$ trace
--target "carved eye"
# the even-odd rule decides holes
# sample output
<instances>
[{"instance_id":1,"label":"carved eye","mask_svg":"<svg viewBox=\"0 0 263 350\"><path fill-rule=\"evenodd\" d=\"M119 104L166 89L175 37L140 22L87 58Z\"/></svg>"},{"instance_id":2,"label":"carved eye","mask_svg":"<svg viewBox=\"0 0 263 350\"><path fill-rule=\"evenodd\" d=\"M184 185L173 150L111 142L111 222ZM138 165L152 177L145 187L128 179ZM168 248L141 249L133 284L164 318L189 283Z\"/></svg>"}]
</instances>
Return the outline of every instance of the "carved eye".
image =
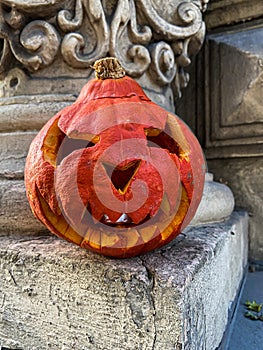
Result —
<instances>
[{"instance_id":1,"label":"carved eye","mask_svg":"<svg viewBox=\"0 0 263 350\"><path fill-rule=\"evenodd\" d=\"M59 165L63 159L73 152L79 149L83 149L88 148L95 146L96 143L95 143L91 141L79 139L72 139L66 136L65 136L59 148L59 150L57 154L57 158L56 162L58 166Z\"/></svg>"},{"instance_id":2,"label":"carved eye","mask_svg":"<svg viewBox=\"0 0 263 350\"><path fill-rule=\"evenodd\" d=\"M60 164L63 159L76 150L81 149L92 147L98 142L100 138L95 135L84 135L83 138L71 138L66 135L62 132L58 126L58 120L56 120L51 126L48 131L44 139L42 149L43 155L45 160L55 167Z\"/></svg>"},{"instance_id":3,"label":"carved eye","mask_svg":"<svg viewBox=\"0 0 263 350\"><path fill-rule=\"evenodd\" d=\"M146 128L148 129L143 129L145 130L145 134L148 141L148 146L151 147L160 147L164 149L166 149L171 153L179 154L179 147L177 143L167 132L158 129L150 128Z\"/></svg>"}]
</instances>

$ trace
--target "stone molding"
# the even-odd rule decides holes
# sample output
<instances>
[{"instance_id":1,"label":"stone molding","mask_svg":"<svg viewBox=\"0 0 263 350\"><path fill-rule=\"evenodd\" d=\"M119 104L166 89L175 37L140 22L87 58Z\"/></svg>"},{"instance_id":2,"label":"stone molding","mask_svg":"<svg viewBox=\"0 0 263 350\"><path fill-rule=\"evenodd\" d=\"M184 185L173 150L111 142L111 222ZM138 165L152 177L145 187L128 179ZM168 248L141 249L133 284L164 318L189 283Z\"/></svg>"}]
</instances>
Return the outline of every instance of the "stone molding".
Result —
<instances>
[{"instance_id":1,"label":"stone molding","mask_svg":"<svg viewBox=\"0 0 263 350\"><path fill-rule=\"evenodd\" d=\"M229 187L221 183L213 181L213 173L206 173L206 177L205 182L203 195L200 204L194 217L186 230L190 229L192 226L196 226L211 223L222 222L229 218L234 209L235 203L234 197L232 192Z\"/></svg>"},{"instance_id":2,"label":"stone molding","mask_svg":"<svg viewBox=\"0 0 263 350\"><path fill-rule=\"evenodd\" d=\"M263 88L263 52L262 48L258 43L262 41L263 29L262 25L260 26L243 28L217 34L212 34L208 35L203 59L199 64L204 68L205 81L203 94L205 99L205 129L204 145L207 159L233 157L240 157L263 156L263 150L262 146L263 134L262 104Z\"/></svg>"},{"instance_id":3,"label":"stone molding","mask_svg":"<svg viewBox=\"0 0 263 350\"><path fill-rule=\"evenodd\" d=\"M263 4L262 0L212 0L209 5L205 16L205 20L208 31L219 27L232 25L246 21L251 21L252 19L256 19L262 17L263 13Z\"/></svg>"},{"instance_id":4,"label":"stone molding","mask_svg":"<svg viewBox=\"0 0 263 350\"><path fill-rule=\"evenodd\" d=\"M142 78L144 87L159 93L164 87L171 86L176 95L181 95L181 89L187 85L190 76L184 71L184 67L191 63L191 56L198 52L203 42L205 31L205 27L202 17L202 13L206 8L207 0L182 1L176 0L168 0L164 9L160 0L126 0L120 1L114 0L105 2L101 0L44 1L36 1L2 0L0 7L0 72L5 79L12 68L16 67L18 76L7 77L8 82L2 90L2 97L19 94L23 89L18 87L28 79L44 77L53 80L67 76L76 79L92 73L90 67L95 60L107 55L116 56L129 75L137 79ZM47 93L45 87L38 86L39 93ZM83 81L76 82L77 94ZM22 74L26 71L26 77ZM57 86L56 91L60 93Z\"/></svg>"}]
</instances>

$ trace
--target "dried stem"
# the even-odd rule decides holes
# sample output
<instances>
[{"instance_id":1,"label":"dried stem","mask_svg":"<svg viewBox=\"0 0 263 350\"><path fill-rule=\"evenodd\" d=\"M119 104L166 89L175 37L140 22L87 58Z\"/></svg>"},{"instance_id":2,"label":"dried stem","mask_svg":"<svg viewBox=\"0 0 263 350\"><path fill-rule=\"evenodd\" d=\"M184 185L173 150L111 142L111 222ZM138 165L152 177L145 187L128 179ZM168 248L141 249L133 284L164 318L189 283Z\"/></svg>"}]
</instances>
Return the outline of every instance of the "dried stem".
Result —
<instances>
[{"instance_id":1,"label":"dried stem","mask_svg":"<svg viewBox=\"0 0 263 350\"><path fill-rule=\"evenodd\" d=\"M101 80L108 79L117 79L121 78L125 76L125 71L122 67L117 58L111 57L107 57L96 61L92 67L95 71L96 78Z\"/></svg>"}]
</instances>

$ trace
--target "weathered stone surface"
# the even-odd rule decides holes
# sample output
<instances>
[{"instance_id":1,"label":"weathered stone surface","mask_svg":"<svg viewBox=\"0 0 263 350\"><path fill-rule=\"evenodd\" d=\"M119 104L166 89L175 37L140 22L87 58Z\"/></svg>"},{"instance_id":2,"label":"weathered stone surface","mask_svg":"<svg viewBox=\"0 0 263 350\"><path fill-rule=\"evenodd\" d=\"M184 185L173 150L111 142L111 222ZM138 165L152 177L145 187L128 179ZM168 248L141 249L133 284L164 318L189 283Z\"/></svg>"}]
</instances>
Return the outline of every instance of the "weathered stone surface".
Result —
<instances>
[{"instance_id":1,"label":"weathered stone surface","mask_svg":"<svg viewBox=\"0 0 263 350\"><path fill-rule=\"evenodd\" d=\"M184 67L191 63L190 57L199 51L203 41L205 30L202 14L206 7L207 0L184 1L180 0L167 0L164 8L161 1L124 1L120 2L116 0L104 1L54 1L37 1L25 2L10 0L6 0L0 6L1 28L0 75L4 78L0 86L0 96L5 97L39 93L46 94L51 92L59 94L72 93L72 89L78 92L83 83L80 78L91 75L91 66L96 60L109 55L117 57L128 74L140 80L141 85L149 90L171 98L164 103L173 109L173 97L171 90L171 84L175 94L180 95L183 87L188 83L189 77L184 72ZM24 87L29 81L30 85Z\"/></svg>"},{"instance_id":2,"label":"weathered stone surface","mask_svg":"<svg viewBox=\"0 0 263 350\"><path fill-rule=\"evenodd\" d=\"M247 252L247 217L241 213L235 213L228 222L218 225L202 226L177 237L173 243L159 250L133 259L121 260L108 259L83 250L53 237L1 237L0 252L0 345L7 348L29 350L70 350L74 349L123 350L145 349L166 350L182 349L193 350L205 349L214 350L219 344L227 322L229 308L234 299L246 264Z\"/></svg>"},{"instance_id":3,"label":"weathered stone surface","mask_svg":"<svg viewBox=\"0 0 263 350\"><path fill-rule=\"evenodd\" d=\"M191 71L191 76L196 78L191 80L182 98L179 102L179 114L189 122L191 117L191 126L196 133L204 149L208 164L208 168L215 176L216 181L221 180L233 190L237 205L247 209L251 212L250 237L250 258L263 260L262 218L262 204L263 140L263 104L262 100L263 92L263 52L261 44L263 33L262 26L255 26L247 24L247 27L236 27L207 36L207 41L203 55L198 57L196 67ZM192 95L196 103L191 104L187 103Z\"/></svg>"},{"instance_id":4,"label":"weathered stone surface","mask_svg":"<svg viewBox=\"0 0 263 350\"><path fill-rule=\"evenodd\" d=\"M261 98L263 92L262 88L263 70L262 62L263 58L263 51L260 43L262 39L263 31L262 27L235 28L215 34L208 34L203 54L198 56L195 69L191 74L193 78L178 104L178 112L190 125L196 133L205 150L205 154L208 159L235 157L258 156L263 154L262 142L263 128L262 110L263 106ZM187 103L191 96L195 97L196 103Z\"/></svg>"},{"instance_id":5,"label":"weathered stone surface","mask_svg":"<svg viewBox=\"0 0 263 350\"><path fill-rule=\"evenodd\" d=\"M227 184L233 192L235 197L236 205L245 209L248 210L250 217L249 223L250 258L254 260L263 260L263 243L262 226L263 214L262 210L263 206L263 158L244 158L242 159L229 159L213 160L209 160L209 167L216 175L217 180Z\"/></svg>"},{"instance_id":6,"label":"weathered stone surface","mask_svg":"<svg viewBox=\"0 0 263 350\"><path fill-rule=\"evenodd\" d=\"M206 58L210 60L205 71L205 107L206 140L205 145L207 158L219 158L249 155L253 156L262 154L262 145L263 127L262 110L263 106L261 97L263 92L262 84L263 74L263 67L262 65L263 53L262 47L258 44L262 41L263 28L258 28L244 29L243 31L231 32L209 35L206 48Z\"/></svg>"},{"instance_id":7,"label":"weathered stone surface","mask_svg":"<svg viewBox=\"0 0 263 350\"><path fill-rule=\"evenodd\" d=\"M18 132L8 133L2 133L0 134L1 144L1 149L0 154L1 160L3 160L12 156L17 158L21 158L26 157L27 153L29 147L31 142L35 136L37 132L22 132L16 131Z\"/></svg>"},{"instance_id":8,"label":"weathered stone surface","mask_svg":"<svg viewBox=\"0 0 263 350\"><path fill-rule=\"evenodd\" d=\"M211 171L215 174L217 179L221 179L230 186L234 193L236 200L236 204L248 210L252 213L250 228L250 258L263 260L262 217L262 176L263 164L262 160L263 150L263 121L262 117L263 109L262 97L263 93L263 68L262 64L263 54L262 46L258 44L262 39L263 32L262 28L255 28L233 33L220 34L210 37L210 45L218 50L218 62L212 55L211 66L220 66L221 78L219 90L217 84L209 86L214 95L212 99L213 103L210 107L210 114L206 114L207 131L212 125L212 132L206 135L205 153L208 159L208 165ZM234 159L238 157L243 159Z\"/></svg>"},{"instance_id":9,"label":"weathered stone surface","mask_svg":"<svg viewBox=\"0 0 263 350\"><path fill-rule=\"evenodd\" d=\"M60 110L70 104L74 102L75 98L68 96L63 98L68 101L60 101L64 99L60 96L43 96L39 95L32 98L27 96L23 96L23 98L15 99L9 99L8 104L4 105L4 99L0 99L0 128L1 132L6 133L10 133L16 131L23 131L25 132L29 130L40 130L45 123L54 115Z\"/></svg>"},{"instance_id":10,"label":"weathered stone surface","mask_svg":"<svg viewBox=\"0 0 263 350\"><path fill-rule=\"evenodd\" d=\"M229 188L226 185L213 181L213 174L209 173L206 173L206 179L202 199L195 215L190 224L190 226L211 223L220 222L225 220L230 217L231 213L233 212L235 203L233 194Z\"/></svg>"},{"instance_id":11,"label":"weathered stone surface","mask_svg":"<svg viewBox=\"0 0 263 350\"><path fill-rule=\"evenodd\" d=\"M205 17L205 21L208 29L211 29L238 23L261 17L263 13L263 4L261 0L212 0L208 5L207 13Z\"/></svg>"},{"instance_id":12,"label":"weathered stone surface","mask_svg":"<svg viewBox=\"0 0 263 350\"><path fill-rule=\"evenodd\" d=\"M26 192L23 180L10 180L6 179L2 180L0 178L0 235L6 235L20 231L26 232L26 235L30 233L35 235L47 231L44 227L34 216L27 201Z\"/></svg>"}]
</instances>

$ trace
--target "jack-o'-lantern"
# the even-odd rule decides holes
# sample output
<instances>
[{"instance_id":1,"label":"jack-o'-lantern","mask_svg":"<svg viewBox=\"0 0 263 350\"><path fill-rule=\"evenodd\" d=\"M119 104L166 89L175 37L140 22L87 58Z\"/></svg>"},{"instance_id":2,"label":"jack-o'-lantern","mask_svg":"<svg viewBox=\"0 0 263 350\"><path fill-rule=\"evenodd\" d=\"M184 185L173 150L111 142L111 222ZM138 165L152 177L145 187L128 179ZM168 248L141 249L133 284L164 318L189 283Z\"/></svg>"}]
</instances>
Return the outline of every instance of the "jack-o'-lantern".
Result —
<instances>
[{"instance_id":1,"label":"jack-o'-lantern","mask_svg":"<svg viewBox=\"0 0 263 350\"><path fill-rule=\"evenodd\" d=\"M192 219L200 202L204 185L205 163L201 148L196 138L182 120L154 103L147 97L140 86L131 78L127 76L116 58L106 58L95 62L94 67L97 77L85 85L76 101L58 113L43 127L31 144L25 168L25 180L28 199L34 215L52 232L58 236L83 247L104 255L121 258L134 256L162 246L175 238Z\"/></svg>"}]
</instances>

